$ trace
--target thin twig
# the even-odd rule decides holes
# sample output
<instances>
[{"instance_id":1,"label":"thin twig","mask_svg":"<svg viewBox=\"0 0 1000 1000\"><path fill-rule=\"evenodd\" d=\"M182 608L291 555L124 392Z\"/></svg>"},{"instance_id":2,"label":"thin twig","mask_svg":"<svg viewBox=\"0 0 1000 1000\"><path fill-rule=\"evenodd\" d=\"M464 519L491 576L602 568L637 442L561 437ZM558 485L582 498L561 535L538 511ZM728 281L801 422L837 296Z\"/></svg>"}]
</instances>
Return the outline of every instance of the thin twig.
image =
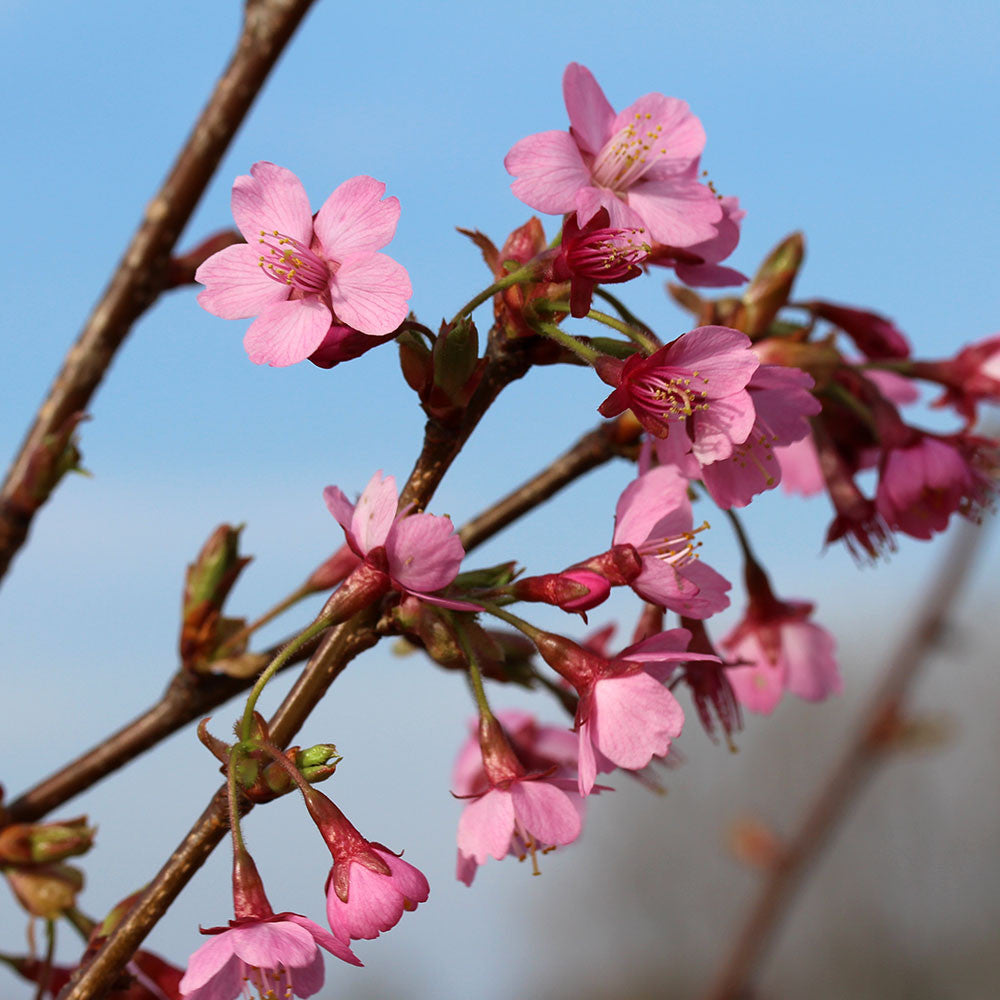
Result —
<instances>
[{"instance_id":1,"label":"thin twig","mask_svg":"<svg viewBox=\"0 0 1000 1000\"><path fill-rule=\"evenodd\" d=\"M903 637L862 714L860 724L839 759L820 784L817 795L805 811L794 833L789 837L746 916L706 1000L742 1000L751 996L750 985L807 871L878 766L887 759L888 736L900 716L902 702L919 669L942 632L951 610L978 552L982 549L983 531L966 522L959 527L934 581L915 617L913 625Z\"/></svg>"},{"instance_id":2,"label":"thin twig","mask_svg":"<svg viewBox=\"0 0 1000 1000\"><path fill-rule=\"evenodd\" d=\"M136 321L170 282L170 253L264 81L314 0L256 0L248 5L236 51L158 193L147 206L145 215L101 298L67 356L9 470L0 495L0 580L25 540L36 512L47 498L49 488L32 483L32 470L45 446L72 418L86 410L115 354Z\"/></svg>"}]
</instances>

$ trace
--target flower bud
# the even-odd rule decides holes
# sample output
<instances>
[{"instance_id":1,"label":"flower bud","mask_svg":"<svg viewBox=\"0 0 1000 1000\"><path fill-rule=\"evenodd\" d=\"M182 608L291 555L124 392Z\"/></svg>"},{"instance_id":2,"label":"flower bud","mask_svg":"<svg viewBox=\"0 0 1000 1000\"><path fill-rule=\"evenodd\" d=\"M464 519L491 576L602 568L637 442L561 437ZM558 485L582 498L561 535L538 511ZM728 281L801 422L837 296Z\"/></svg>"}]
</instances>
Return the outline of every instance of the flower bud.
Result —
<instances>
[{"instance_id":1,"label":"flower bud","mask_svg":"<svg viewBox=\"0 0 1000 1000\"><path fill-rule=\"evenodd\" d=\"M776 246L764 261L743 295L744 314L742 323L739 327L753 339L764 334L780 309L787 304L791 290L804 257L804 240L801 233L793 233Z\"/></svg>"},{"instance_id":2,"label":"flower bud","mask_svg":"<svg viewBox=\"0 0 1000 1000\"><path fill-rule=\"evenodd\" d=\"M317 568L313 571L303 587L311 592L331 589L343 581L361 563L361 559L352 551L348 545L344 544Z\"/></svg>"},{"instance_id":3,"label":"flower bud","mask_svg":"<svg viewBox=\"0 0 1000 1000\"><path fill-rule=\"evenodd\" d=\"M337 752L336 746L332 744L320 744L296 752L294 758L295 765L309 783L316 783L324 780L333 774L342 758Z\"/></svg>"},{"instance_id":4,"label":"flower bud","mask_svg":"<svg viewBox=\"0 0 1000 1000\"><path fill-rule=\"evenodd\" d=\"M568 612L584 612L602 603L610 593L610 584L606 578L588 569L571 569L560 573L523 578L512 585L511 592L518 600L529 602L543 602L557 606Z\"/></svg>"},{"instance_id":5,"label":"flower bud","mask_svg":"<svg viewBox=\"0 0 1000 1000\"><path fill-rule=\"evenodd\" d=\"M86 853L93 845L96 829L87 826L87 817L83 816L71 820L41 824L13 824L0 831L0 864L42 864L62 861L69 857Z\"/></svg>"},{"instance_id":6,"label":"flower bud","mask_svg":"<svg viewBox=\"0 0 1000 1000\"><path fill-rule=\"evenodd\" d=\"M85 472L80 466L81 454L78 448L78 440L75 432L79 423L90 418L81 411L70 415L57 430L47 435L31 452L25 475L7 502L11 508L29 518L47 499L63 476L72 471Z\"/></svg>"},{"instance_id":7,"label":"flower bud","mask_svg":"<svg viewBox=\"0 0 1000 1000\"><path fill-rule=\"evenodd\" d=\"M633 545L625 543L615 545L609 550L576 565L572 570L589 571L602 577L612 586L629 586L642 572L642 557Z\"/></svg>"},{"instance_id":8,"label":"flower bud","mask_svg":"<svg viewBox=\"0 0 1000 1000\"><path fill-rule=\"evenodd\" d=\"M23 868L13 867L6 870L5 874L17 899L29 914L46 919L56 919L65 911L76 905L76 898L84 884L84 876L78 868L64 864L51 864Z\"/></svg>"}]
</instances>

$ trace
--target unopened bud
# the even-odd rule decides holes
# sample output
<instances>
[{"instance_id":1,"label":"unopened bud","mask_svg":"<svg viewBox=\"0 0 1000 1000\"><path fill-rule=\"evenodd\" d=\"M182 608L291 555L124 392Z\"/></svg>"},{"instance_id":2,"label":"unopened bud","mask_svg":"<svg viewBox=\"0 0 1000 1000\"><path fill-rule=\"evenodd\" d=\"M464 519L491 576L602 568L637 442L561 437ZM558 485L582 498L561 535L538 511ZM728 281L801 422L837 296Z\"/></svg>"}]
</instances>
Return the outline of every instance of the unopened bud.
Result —
<instances>
[{"instance_id":1,"label":"unopened bud","mask_svg":"<svg viewBox=\"0 0 1000 1000\"><path fill-rule=\"evenodd\" d=\"M17 899L30 914L46 919L55 919L76 904L76 898L84 884L84 876L78 868L64 864L52 864L23 868L8 868L5 874Z\"/></svg>"},{"instance_id":2,"label":"unopened bud","mask_svg":"<svg viewBox=\"0 0 1000 1000\"><path fill-rule=\"evenodd\" d=\"M96 830L88 826L86 816L69 820L44 824L13 824L0 831L0 864L40 864L58 862L70 857L86 853L93 845Z\"/></svg>"},{"instance_id":3,"label":"unopened bud","mask_svg":"<svg viewBox=\"0 0 1000 1000\"><path fill-rule=\"evenodd\" d=\"M752 339L764 334L779 311L788 301L795 280L804 257L804 240L801 233L793 233L776 246L764 261L743 295L744 316L742 328Z\"/></svg>"},{"instance_id":4,"label":"unopened bud","mask_svg":"<svg viewBox=\"0 0 1000 1000\"><path fill-rule=\"evenodd\" d=\"M642 558L634 546L628 543L615 545L610 549L571 568L573 570L588 570L606 579L611 586L629 586L642 572Z\"/></svg>"},{"instance_id":5,"label":"unopened bud","mask_svg":"<svg viewBox=\"0 0 1000 1000\"><path fill-rule=\"evenodd\" d=\"M554 605L570 612L584 612L600 604L607 599L611 588L607 579L588 569L573 569L561 573L523 578L512 585L511 592L518 600L530 602L542 602Z\"/></svg>"},{"instance_id":6,"label":"unopened bud","mask_svg":"<svg viewBox=\"0 0 1000 1000\"><path fill-rule=\"evenodd\" d=\"M304 585L309 591L317 591L331 589L340 583L360 564L361 560L350 548L347 544L344 544L324 562L314 570Z\"/></svg>"}]
</instances>

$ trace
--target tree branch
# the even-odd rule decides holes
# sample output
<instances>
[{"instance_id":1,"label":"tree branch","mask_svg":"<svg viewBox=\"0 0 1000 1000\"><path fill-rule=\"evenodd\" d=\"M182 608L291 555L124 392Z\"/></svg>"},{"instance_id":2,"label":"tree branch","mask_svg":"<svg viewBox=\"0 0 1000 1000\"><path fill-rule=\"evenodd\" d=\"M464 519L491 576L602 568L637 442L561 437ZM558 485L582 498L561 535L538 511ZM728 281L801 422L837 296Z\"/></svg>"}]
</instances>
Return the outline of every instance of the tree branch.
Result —
<instances>
[{"instance_id":1,"label":"tree branch","mask_svg":"<svg viewBox=\"0 0 1000 1000\"><path fill-rule=\"evenodd\" d=\"M256 0L248 5L236 51L158 193L147 206L144 217L101 298L67 356L9 470L0 495L0 580L25 540L34 517L56 484L33 483L32 471L46 446L76 415L85 411L113 358L134 323L170 282L170 254L234 135L271 70L314 0Z\"/></svg>"},{"instance_id":2,"label":"tree branch","mask_svg":"<svg viewBox=\"0 0 1000 1000\"><path fill-rule=\"evenodd\" d=\"M903 700L918 671L940 635L978 552L982 550L983 531L971 523L961 524L910 629L901 640L883 676L862 713L859 726L840 757L820 785L818 793L806 810L759 891L710 990L706 994L706 1000L744 1000L751 996L750 985L806 873L877 767L885 760L891 743L886 740L900 717Z\"/></svg>"}]
</instances>

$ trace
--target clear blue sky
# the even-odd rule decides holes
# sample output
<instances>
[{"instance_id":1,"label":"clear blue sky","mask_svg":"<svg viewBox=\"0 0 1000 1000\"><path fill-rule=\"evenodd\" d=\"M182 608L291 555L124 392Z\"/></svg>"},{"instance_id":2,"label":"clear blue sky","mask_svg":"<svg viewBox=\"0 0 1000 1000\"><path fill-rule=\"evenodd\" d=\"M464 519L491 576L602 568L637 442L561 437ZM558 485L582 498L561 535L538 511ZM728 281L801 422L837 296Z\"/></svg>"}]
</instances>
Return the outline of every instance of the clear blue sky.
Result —
<instances>
[{"instance_id":1,"label":"clear blue sky","mask_svg":"<svg viewBox=\"0 0 1000 1000\"><path fill-rule=\"evenodd\" d=\"M335 185L360 172L380 178L403 205L392 254L411 271L416 314L432 327L488 281L478 254L453 227L480 228L497 241L532 213L511 195L502 157L523 135L566 125L559 80L569 60L588 65L618 109L650 90L687 99L709 134L704 163L721 192L738 195L748 214L733 265L750 272L769 247L793 229L805 230L809 253L798 292L878 309L894 318L924 356L940 356L998 330L999 12L995 4L969 2L610 4L462 4L335 4L326 0L308 17L245 124L182 241L182 247L228 225L231 179L262 158L296 170L317 207ZM187 289L167 296L137 325L92 407L82 446L93 479L74 478L60 488L0 592L6 714L4 783L11 795L150 702L174 664L176 618L183 567L218 521L247 522L246 547L257 558L234 595L233 611L252 615L299 580L340 538L319 497L328 482L355 493L378 467L405 478L419 443L420 416L389 346L336 370L255 368L240 346L245 324L207 316ZM235 42L240 3L31 3L0 0L4 232L25 254L0 270L5 350L0 399L0 454L9 456ZM514 901L542 888L492 862L478 899L450 880L456 808L446 794L447 766L469 710L460 680L378 652L351 669L306 729L305 742L334 739L348 758L334 790L365 832L407 853L433 877L432 903L361 955L372 968L407 961L432 996L434 935L452 935L497 981L478 996L504 996L520 982L468 926L490 906L490 890ZM96 914L150 876L218 780L210 758L184 733L125 776L125 794L112 781L67 809L90 811L103 837L84 905ZM513 388L461 458L432 507L462 521L547 461L594 421L602 387L584 372L543 370ZM887 570L857 574L841 551L818 555L828 507L768 495L748 516L781 592L828 606L833 625L848 625L847 597L861 593L873 629L906 599L928 562L927 547L910 542ZM484 561L516 558L543 572L600 549L610 537L612 506L630 473L621 465L605 471L482 552ZM225 865L216 858L153 940L178 961L198 944L194 926L226 920ZM628 287L628 300L668 338L688 328L654 279ZM289 908L320 914L319 873L307 877L288 866ZM711 563L735 579L738 569L720 519ZM281 819L260 819L264 874L282 869L263 844L282 833ZM0 926L19 935L20 918L9 902L0 907ZM331 989L364 980L330 966ZM123 833L123 811L155 828ZM148 780L158 781L163 801L149 806ZM215 728L225 734L231 713L221 710ZM554 860L571 879L572 856ZM292 822L290 802L272 810ZM401 727L407 746L389 741Z\"/></svg>"}]
</instances>

